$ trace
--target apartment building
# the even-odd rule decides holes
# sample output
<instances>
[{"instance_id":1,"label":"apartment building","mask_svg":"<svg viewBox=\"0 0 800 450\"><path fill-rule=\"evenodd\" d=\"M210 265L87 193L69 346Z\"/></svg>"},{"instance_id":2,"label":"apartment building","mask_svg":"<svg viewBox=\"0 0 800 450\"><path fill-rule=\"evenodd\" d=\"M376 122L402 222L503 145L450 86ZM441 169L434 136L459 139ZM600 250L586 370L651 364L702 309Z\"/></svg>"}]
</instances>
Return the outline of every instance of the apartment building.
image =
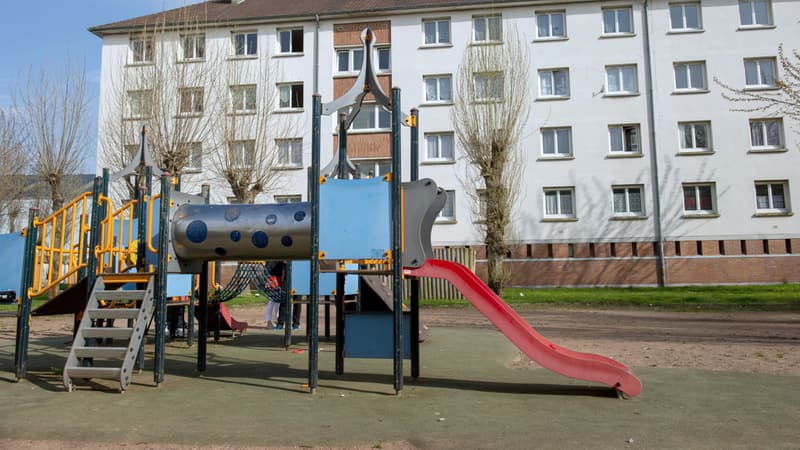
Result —
<instances>
[{"instance_id":1,"label":"apartment building","mask_svg":"<svg viewBox=\"0 0 800 450\"><path fill-rule=\"evenodd\" d=\"M177 86L158 102L173 104L175 120L202 120L215 112L204 106L216 102L227 105L227 115L254 114L263 102L275 102L270 117L292 123L283 134L259 143L260 133L188 143L198 148L183 174L184 184L211 182L213 202L230 201L232 188L212 172L213 154L225 145L240 149L243 165L261 143L277 156L275 169L283 175L272 193L258 195L258 203L306 200L306 168L310 163L310 96L317 91L325 103L344 93L354 81L364 56L358 34L366 26L376 33L374 60L381 86L402 88L402 110L420 109L421 177L430 177L448 192L448 202L433 229L434 246L473 248L481 265L480 202L465 177L468 167L453 131L451 115L457 69L468 46L502 44L507 31L514 30L529 50L531 113L520 144L523 176L514 210L511 236L514 243L507 262L513 286L542 286L767 283L800 282L800 221L794 214L792 199L800 199L798 122L776 113L737 111L715 79L732 87L770 91L783 73L777 58L780 43L790 51L799 31L800 3L776 0L501 2L473 1L295 1L229 0L207 2L90 29L103 39L99 130L114 126L118 117L133 125L153 108L145 85L124 92L127 101L118 102L112 88L125 73L152 66L189 67L209 73L210 54L225 55L214 62L237 76L207 76L200 85ZM348 153L365 176L379 176L390 169L389 114L367 104L348 132ZM323 165L336 146L336 117L322 117ZM108 165L115 147L101 141L98 146L98 167ZM160 44L142 32L156 25L166 30L158 38L174 50L158 53ZM409 138L403 137L404 166L408 168ZM195 24L190 33L182 24L190 16Z\"/></svg>"}]
</instances>

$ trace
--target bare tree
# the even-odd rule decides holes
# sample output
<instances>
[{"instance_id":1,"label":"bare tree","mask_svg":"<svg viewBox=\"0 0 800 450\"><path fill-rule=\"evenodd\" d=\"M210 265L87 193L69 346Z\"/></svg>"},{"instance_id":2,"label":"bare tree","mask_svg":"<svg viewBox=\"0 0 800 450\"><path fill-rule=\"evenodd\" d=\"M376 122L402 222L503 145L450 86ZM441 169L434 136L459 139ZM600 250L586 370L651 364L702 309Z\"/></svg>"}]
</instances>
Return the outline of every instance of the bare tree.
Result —
<instances>
[{"instance_id":1,"label":"bare tree","mask_svg":"<svg viewBox=\"0 0 800 450\"><path fill-rule=\"evenodd\" d=\"M56 75L43 70L36 75L31 71L24 86L15 96L15 107L23 124L25 139L24 146L30 157L30 165L32 173L49 187L51 196L51 207L56 210L62 207L67 196L72 193L65 192L64 180L67 176L77 174L86 155L89 144L88 109L85 68L81 65L77 67L68 61L62 73Z\"/></svg>"},{"instance_id":2,"label":"bare tree","mask_svg":"<svg viewBox=\"0 0 800 450\"><path fill-rule=\"evenodd\" d=\"M22 212L22 205L21 201L24 195L27 184L27 176L28 162L23 149L23 139L19 122L15 119L14 115L0 109L0 159L2 163L0 171L0 225L7 224L8 231L12 233L16 231L17 222Z\"/></svg>"},{"instance_id":3,"label":"bare tree","mask_svg":"<svg viewBox=\"0 0 800 450\"><path fill-rule=\"evenodd\" d=\"M279 168L296 165L298 152L302 156L302 141L296 138L297 122L293 114L275 113L280 109L297 109L303 106L303 84L276 86L277 71L266 54L256 59L234 59L218 67L216 74L218 80L214 94L217 98L217 151L211 155L212 172L219 178L226 181L238 203L254 203L258 195L278 191L285 173Z\"/></svg>"},{"instance_id":4,"label":"bare tree","mask_svg":"<svg viewBox=\"0 0 800 450\"><path fill-rule=\"evenodd\" d=\"M465 184L479 204L484 216L480 218L487 255L489 287L497 293L501 294L507 275L503 269L503 260L509 250L509 239L512 211L521 178L522 158L519 142L530 113L529 88L529 56L527 48L515 29L505 33L503 44L494 45L468 45L457 73L456 90L451 117L456 137L470 166Z\"/></svg>"},{"instance_id":5,"label":"bare tree","mask_svg":"<svg viewBox=\"0 0 800 450\"><path fill-rule=\"evenodd\" d=\"M790 55L786 55L782 43L778 48L778 62L783 72L783 78L774 77L775 90L754 90L743 88L735 88L715 77L714 81L724 89L722 96L737 105L733 111L750 112L759 112L769 114L783 115L792 118L795 122L800 123L800 50L792 50ZM800 129L795 129L796 133L800 134Z\"/></svg>"}]
</instances>

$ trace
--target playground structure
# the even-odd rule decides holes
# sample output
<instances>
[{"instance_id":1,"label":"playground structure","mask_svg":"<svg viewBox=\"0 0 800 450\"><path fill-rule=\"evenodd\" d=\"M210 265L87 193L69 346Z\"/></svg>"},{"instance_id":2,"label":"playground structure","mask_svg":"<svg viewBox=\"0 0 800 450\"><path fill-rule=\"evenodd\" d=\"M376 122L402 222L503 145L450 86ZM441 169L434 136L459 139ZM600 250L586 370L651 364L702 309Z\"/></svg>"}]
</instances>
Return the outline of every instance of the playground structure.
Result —
<instances>
[{"instance_id":1,"label":"playground structure","mask_svg":"<svg viewBox=\"0 0 800 450\"><path fill-rule=\"evenodd\" d=\"M165 375L165 330L169 274L197 275L199 338L197 345L197 370L206 369L209 300L210 262L223 260L242 261L288 260L308 269L308 276L288 276L281 295L304 294L308 299L308 388L313 394L318 386L319 310L321 292L333 292L336 312L336 374L343 374L345 356L392 358L396 394L403 389L404 359L411 361L411 377L419 377L419 276L447 279L528 357L549 369L572 378L602 383L627 396L639 395L642 385L627 366L599 355L574 352L549 342L529 326L473 273L459 264L432 258L431 229L446 197L431 179L418 180L418 113L402 114L400 88L393 88L389 97L381 89L372 66L373 34L368 28L361 33L364 53L361 70L352 88L340 98L324 105L315 93L312 105L312 160L309 178L309 202L253 205L209 205L206 185L199 196L177 191L168 174L161 174L160 194L152 195L151 181L154 174L143 131L137 170L123 170L119 177L136 173L137 197L115 210L108 195L109 171L95 179L92 192L86 192L41 222L31 210L25 246L15 362L17 379L25 377L30 314L76 313L76 335L63 374L65 388L71 389L74 378L105 378L119 380L121 391L127 387L137 362L141 368L144 335L149 318L155 315L154 383L162 383ZM347 132L367 94L391 114L392 171L383 178L358 179L354 165L347 159ZM388 276L392 303L387 312L345 311L348 276ZM321 168L321 115L338 114L338 149L330 165ZM411 130L411 181L402 183L401 128L405 124ZM63 287L68 288L32 313L31 298ZM403 278L410 278L409 307L403 310ZM110 327L114 320L126 320L125 327ZM321 290L322 283L333 284L333 289ZM114 342L111 346L96 345L103 340ZM194 301L190 301L190 321L193 316ZM371 220L362 219L367 211Z\"/></svg>"}]
</instances>

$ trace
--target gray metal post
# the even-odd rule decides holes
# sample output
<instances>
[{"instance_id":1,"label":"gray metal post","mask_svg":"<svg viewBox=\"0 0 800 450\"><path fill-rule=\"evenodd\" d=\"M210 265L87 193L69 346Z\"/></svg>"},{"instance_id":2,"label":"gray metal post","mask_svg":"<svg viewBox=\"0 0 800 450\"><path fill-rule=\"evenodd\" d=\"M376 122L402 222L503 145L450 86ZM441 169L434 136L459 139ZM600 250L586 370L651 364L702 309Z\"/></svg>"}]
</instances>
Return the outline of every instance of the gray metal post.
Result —
<instances>
[{"instance_id":1,"label":"gray metal post","mask_svg":"<svg viewBox=\"0 0 800 450\"><path fill-rule=\"evenodd\" d=\"M143 214L139 220L145 222L145 234L144 239L139 241L139 251L138 256L141 260L142 271L147 271L146 255L149 250L147 244L150 235L153 231L151 227L152 224L146 222L148 220L147 211L143 203ZM152 166L144 166L142 177L143 177L142 188L144 192L144 197L148 202L152 200ZM136 367L140 372L144 366L144 352L145 340L143 339L138 352L136 364Z\"/></svg>"},{"instance_id":2,"label":"gray metal post","mask_svg":"<svg viewBox=\"0 0 800 450\"><path fill-rule=\"evenodd\" d=\"M310 272L310 300L307 312L310 316L309 355L308 385L311 393L315 393L318 382L318 328L317 330L319 295L319 231L320 181L321 123L321 95L316 92L313 96L312 109L312 165L311 176L309 180L311 211L311 249Z\"/></svg>"},{"instance_id":3,"label":"gray metal post","mask_svg":"<svg viewBox=\"0 0 800 450\"><path fill-rule=\"evenodd\" d=\"M169 210L171 182L169 173L163 173L161 179L161 188L158 247L158 263L156 269L156 293L155 297L156 305L156 333L154 375L154 381L157 385L164 381L165 351L166 302L167 265L168 261L169 219Z\"/></svg>"},{"instance_id":4,"label":"gray metal post","mask_svg":"<svg viewBox=\"0 0 800 450\"><path fill-rule=\"evenodd\" d=\"M29 295L28 288L32 283L33 278L35 254L35 245L37 238L37 231L34 227L34 224L38 208L31 208L29 211L29 218L25 245L23 267L23 273L20 290L20 302L18 309L17 325L15 347L15 360L16 376L17 380L25 378L27 369L27 356L30 328L29 328L31 309L31 299Z\"/></svg>"},{"instance_id":5,"label":"gray metal post","mask_svg":"<svg viewBox=\"0 0 800 450\"><path fill-rule=\"evenodd\" d=\"M338 179L347 179L347 130L346 126L347 120L347 114L342 112L339 116L338 141Z\"/></svg>"},{"instance_id":6,"label":"gray metal post","mask_svg":"<svg viewBox=\"0 0 800 450\"><path fill-rule=\"evenodd\" d=\"M403 295L402 272L402 234L401 193L402 168L401 159L401 89L394 87L392 92L392 160L391 201L391 215L392 225L391 229L392 253L392 286L394 309L394 340L393 344L394 374L394 386L396 394L399 395L403 387L403 320L402 301Z\"/></svg>"}]
</instances>

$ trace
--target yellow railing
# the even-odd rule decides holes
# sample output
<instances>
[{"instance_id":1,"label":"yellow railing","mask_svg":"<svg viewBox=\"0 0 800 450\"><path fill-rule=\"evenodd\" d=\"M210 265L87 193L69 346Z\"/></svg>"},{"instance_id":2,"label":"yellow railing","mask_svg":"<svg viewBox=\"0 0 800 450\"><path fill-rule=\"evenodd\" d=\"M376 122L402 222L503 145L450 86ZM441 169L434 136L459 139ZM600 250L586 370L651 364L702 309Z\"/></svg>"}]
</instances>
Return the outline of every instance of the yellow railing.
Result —
<instances>
[{"instance_id":1,"label":"yellow railing","mask_svg":"<svg viewBox=\"0 0 800 450\"><path fill-rule=\"evenodd\" d=\"M138 232L134 227L135 207L138 201L132 200L122 206L118 210L113 211L111 199L105 196L101 196L100 201L106 204L107 211L111 211L101 223L101 240L96 252L98 260L98 273L124 273L136 265L136 253L138 245L131 245L136 239Z\"/></svg>"},{"instance_id":2,"label":"yellow railing","mask_svg":"<svg viewBox=\"0 0 800 450\"><path fill-rule=\"evenodd\" d=\"M34 249L34 273L29 293L32 296L40 295L62 283L74 284L77 280L77 272L82 268L86 267L86 240L88 235L92 193L87 191L71 201L48 217L42 220L34 219L33 225L37 230L37 242Z\"/></svg>"}]
</instances>

